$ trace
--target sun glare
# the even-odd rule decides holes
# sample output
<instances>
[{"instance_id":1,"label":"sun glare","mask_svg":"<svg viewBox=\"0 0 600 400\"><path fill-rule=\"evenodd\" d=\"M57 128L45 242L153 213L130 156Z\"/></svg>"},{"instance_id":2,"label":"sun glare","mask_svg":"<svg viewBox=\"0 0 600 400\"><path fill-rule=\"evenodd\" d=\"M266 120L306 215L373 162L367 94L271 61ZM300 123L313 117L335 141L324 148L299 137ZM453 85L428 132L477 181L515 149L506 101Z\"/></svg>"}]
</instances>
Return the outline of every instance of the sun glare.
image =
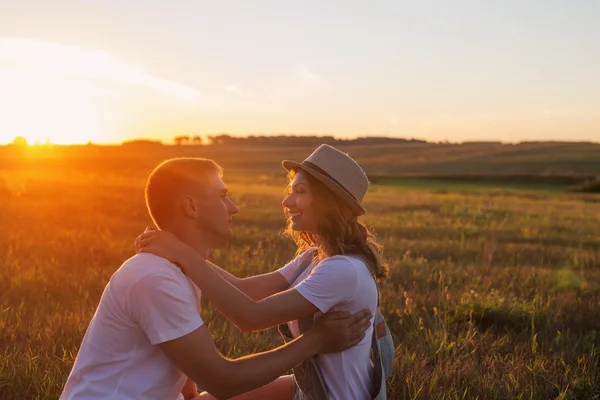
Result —
<instances>
[{"instance_id":1,"label":"sun glare","mask_svg":"<svg viewBox=\"0 0 600 400\"><path fill-rule=\"evenodd\" d=\"M75 144L91 142L103 142L110 138L114 138L115 126L111 122L109 110L90 93L86 92L85 87L66 79L58 79L14 70L11 79L2 82L3 92L0 102L1 130L0 142L8 142L19 135L26 138L29 144L41 143L68 144Z\"/></svg>"},{"instance_id":2,"label":"sun glare","mask_svg":"<svg viewBox=\"0 0 600 400\"><path fill-rule=\"evenodd\" d=\"M21 136L26 138L29 144L42 143L65 144L75 144L91 142L104 142L115 138L116 127L111 121L110 110L76 83L65 80L52 80L47 77L29 75L25 81L18 79L10 81L4 81L0 78L3 93L0 96L0 142L10 142L14 137Z\"/></svg>"},{"instance_id":3,"label":"sun glare","mask_svg":"<svg viewBox=\"0 0 600 400\"><path fill-rule=\"evenodd\" d=\"M22 136L31 144L39 143L74 144L93 142L105 142L115 138L116 126L111 121L110 109L90 93L85 87L74 81L22 71L13 71L9 73L5 71L0 80L3 92L0 96L0 142L10 142L14 137Z\"/></svg>"},{"instance_id":4,"label":"sun glare","mask_svg":"<svg viewBox=\"0 0 600 400\"><path fill-rule=\"evenodd\" d=\"M174 107L184 104L193 104L200 99L200 93L194 88L153 75L140 68L123 61L104 51L87 49L51 43L33 39L0 38L0 143L8 143L18 136L26 138L29 144L42 143L66 144L95 143L113 143L122 141L125 121L133 121L145 107L156 103L157 99L168 99L180 101Z\"/></svg>"}]
</instances>

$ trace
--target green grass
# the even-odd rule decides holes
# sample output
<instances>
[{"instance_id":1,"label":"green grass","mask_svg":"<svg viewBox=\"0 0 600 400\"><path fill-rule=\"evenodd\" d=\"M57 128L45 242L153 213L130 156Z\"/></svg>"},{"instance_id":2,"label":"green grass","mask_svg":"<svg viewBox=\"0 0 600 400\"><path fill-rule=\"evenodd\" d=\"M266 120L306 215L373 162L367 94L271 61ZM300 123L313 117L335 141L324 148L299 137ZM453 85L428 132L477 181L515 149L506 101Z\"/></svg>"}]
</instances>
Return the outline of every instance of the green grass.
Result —
<instances>
[{"instance_id":1,"label":"green grass","mask_svg":"<svg viewBox=\"0 0 600 400\"><path fill-rule=\"evenodd\" d=\"M597 195L492 188L479 185L473 190L449 185L442 188L429 182L418 188L411 184L373 185L366 199L367 215L362 219L377 232L391 265L390 277L381 287L381 305L397 345L394 377L389 382L390 399L600 399L599 325L600 305L600 201ZM75 153L58 157L51 163L29 160L0 170L0 399L56 399L61 391L89 321L111 274L132 254L133 239L150 223L143 202L144 179L156 160L173 155L116 155L111 151L80 157ZM240 277L274 270L293 257L294 247L281 234L284 223L281 207L284 178L277 166L254 175L246 168L236 170L231 166L224 176L241 211L235 219L235 236L228 245L212 252L211 259ZM207 303L202 312L219 348L227 357L244 355L282 344L274 331L242 334Z\"/></svg>"}]
</instances>

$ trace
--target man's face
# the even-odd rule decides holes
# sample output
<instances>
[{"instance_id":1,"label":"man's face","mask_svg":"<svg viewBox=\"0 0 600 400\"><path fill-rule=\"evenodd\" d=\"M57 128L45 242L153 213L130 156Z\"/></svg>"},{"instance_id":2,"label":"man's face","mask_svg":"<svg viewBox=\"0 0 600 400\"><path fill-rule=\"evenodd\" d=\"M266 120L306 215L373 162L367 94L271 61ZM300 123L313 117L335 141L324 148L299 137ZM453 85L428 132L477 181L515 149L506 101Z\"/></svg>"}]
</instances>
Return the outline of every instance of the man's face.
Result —
<instances>
[{"instance_id":1,"label":"man's face","mask_svg":"<svg viewBox=\"0 0 600 400\"><path fill-rule=\"evenodd\" d=\"M197 196L198 212L196 216L196 227L206 240L209 241L211 246L219 245L224 243L232 237L232 216L240 211L228 196L228 190L224 182L218 174L214 173L206 180L206 184L198 188L199 192Z\"/></svg>"}]
</instances>

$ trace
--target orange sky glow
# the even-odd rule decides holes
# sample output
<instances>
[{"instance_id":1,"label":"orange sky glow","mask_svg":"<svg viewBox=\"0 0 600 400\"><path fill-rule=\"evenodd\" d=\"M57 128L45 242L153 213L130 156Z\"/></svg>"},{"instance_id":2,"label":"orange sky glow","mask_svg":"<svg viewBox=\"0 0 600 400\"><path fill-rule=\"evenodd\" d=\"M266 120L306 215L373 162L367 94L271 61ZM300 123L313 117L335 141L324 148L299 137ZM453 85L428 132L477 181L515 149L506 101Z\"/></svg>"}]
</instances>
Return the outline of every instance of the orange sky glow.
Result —
<instances>
[{"instance_id":1,"label":"orange sky glow","mask_svg":"<svg viewBox=\"0 0 600 400\"><path fill-rule=\"evenodd\" d=\"M303 4L235 1L207 4L190 0L183 0L176 5L155 0L142 4L108 0L101 2L53 1L0 3L0 145L22 136L31 144L117 143L139 137L170 142L177 135L203 136L224 133L235 135L287 134L330 135L338 137L389 136L437 141L600 141L600 23L600 3L534 2L528 5L515 1L467 2L388 2L374 3L335 1L325 3L309 0Z\"/></svg>"}]
</instances>

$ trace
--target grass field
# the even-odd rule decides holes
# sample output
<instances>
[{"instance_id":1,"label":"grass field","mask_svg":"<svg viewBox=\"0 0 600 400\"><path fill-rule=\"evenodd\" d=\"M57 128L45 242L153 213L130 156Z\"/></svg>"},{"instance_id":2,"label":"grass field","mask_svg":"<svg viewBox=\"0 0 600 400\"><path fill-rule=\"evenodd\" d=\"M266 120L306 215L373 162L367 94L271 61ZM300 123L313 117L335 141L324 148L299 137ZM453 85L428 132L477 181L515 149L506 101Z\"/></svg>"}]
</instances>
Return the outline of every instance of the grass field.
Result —
<instances>
[{"instance_id":1,"label":"grass field","mask_svg":"<svg viewBox=\"0 0 600 400\"><path fill-rule=\"evenodd\" d=\"M600 399L600 323L600 196L489 185L450 186L396 182L372 185L365 204L369 211L363 221L372 226L385 246L385 255L390 259L391 275L382 286L382 307L397 344L394 378L388 382L391 399ZM134 237L150 223L143 203L143 186L148 173L159 160L193 150L170 148L136 155L127 150L94 148L61 149L0 158L0 400L56 399L61 391L83 335L109 277L131 255ZM235 219L235 237L226 247L213 250L210 258L240 277L273 270L294 256L294 246L280 234L284 225L281 206L284 178L277 164L283 157L279 150L268 154L203 150L202 156L211 156L226 166L225 178L241 211ZM273 331L242 334L207 303L202 312L221 351L230 357L268 349L281 343ZM543 170L553 157L577 160L558 173L598 173L600 163L586 149L587 167L564 148L538 164L523 162L531 170ZM288 157L301 160L309 152L294 149ZM374 153L370 168L385 164ZM366 161L370 149L359 150ZM423 163L421 169L433 168Z\"/></svg>"}]
</instances>

